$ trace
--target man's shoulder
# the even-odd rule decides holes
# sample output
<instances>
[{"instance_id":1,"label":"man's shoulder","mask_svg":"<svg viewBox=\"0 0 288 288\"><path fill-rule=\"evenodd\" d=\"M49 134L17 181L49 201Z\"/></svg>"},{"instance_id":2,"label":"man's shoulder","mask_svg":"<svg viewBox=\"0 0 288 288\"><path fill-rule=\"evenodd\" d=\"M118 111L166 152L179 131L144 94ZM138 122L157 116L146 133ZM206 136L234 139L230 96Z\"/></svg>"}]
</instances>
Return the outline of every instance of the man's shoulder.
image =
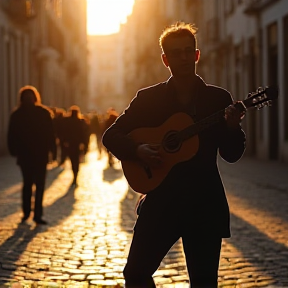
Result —
<instances>
[{"instance_id":1,"label":"man's shoulder","mask_svg":"<svg viewBox=\"0 0 288 288\"><path fill-rule=\"evenodd\" d=\"M42 105L35 105L35 109L44 115L51 116L49 117L54 118L54 116L53 112L48 106Z\"/></svg>"},{"instance_id":2,"label":"man's shoulder","mask_svg":"<svg viewBox=\"0 0 288 288\"><path fill-rule=\"evenodd\" d=\"M211 84L207 84L206 87L208 90L210 95L210 93L216 97L232 98L231 97L231 93L226 89L222 87L215 85Z\"/></svg>"},{"instance_id":3,"label":"man's shoulder","mask_svg":"<svg viewBox=\"0 0 288 288\"><path fill-rule=\"evenodd\" d=\"M145 95L149 94L153 95L154 93L158 93L164 91L166 87L167 82L165 81L166 82L161 82L145 87L138 90L138 94L143 94L141 95L145 94Z\"/></svg>"},{"instance_id":4,"label":"man's shoulder","mask_svg":"<svg viewBox=\"0 0 288 288\"><path fill-rule=\"evenodd\" d=\"M206 84L206 87L213 92L217 92L223 94L221 93L226 94L228 93L229 94L231 93L226 89L220 86L213 84Z\"/></svg>"}]
</instances>

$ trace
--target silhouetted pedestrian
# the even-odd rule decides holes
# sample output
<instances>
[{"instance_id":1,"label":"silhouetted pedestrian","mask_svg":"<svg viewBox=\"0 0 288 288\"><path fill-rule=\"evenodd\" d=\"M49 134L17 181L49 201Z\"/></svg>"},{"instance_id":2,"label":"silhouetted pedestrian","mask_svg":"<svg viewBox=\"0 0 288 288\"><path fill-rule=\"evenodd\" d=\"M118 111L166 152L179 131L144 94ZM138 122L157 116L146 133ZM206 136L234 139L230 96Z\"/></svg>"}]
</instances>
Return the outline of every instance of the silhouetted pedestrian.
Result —
<instances>
[{"instance_id":1,"label":"silhouetted pedestrian","mask_svg":"<svg viewBox=\"0 0 288 288\"><path fill-rule=\"evenodd\" d=\"M8 135L7 139L8 143L8 148L11 155L17 157L17 163L21 170L23 178L22 199L22 208L23 212L22 223L29 219L32 208L31 206L32 190L34 183L36 187L35 195L34 212L33 220L38 224L48 224L42 219L43 211L43 197L45 188L46 170L50 152L54 161L56 157L56 141L54 132L52 119L53 115L51 110L47 107L41 104L40 94L34 86L27 85L21 88L19 92L20 102L19 106L12 113L9 120Z\"/></svg>"},{"instance_id":2,"label":"silhouetted pedestrian","mask_svg":"<svg viewBox=\"0 0 288 288\"><path fill-rule=\"evenodd\" d=\"M102 147L102 123L103 125L102 120L101 114L97 113L98 112L93 112L91 116L91 133L95 135L96 137L96 141L98 153L98 159L102 158L101 157L103 145Z\"/></svg>"},{"instance_id":3,"label":"silhouetted pedestrian","mask_svg":"<svg viewBox=\"0 0 288 288\"><path fill-rule=\"evenodd\" d=\"M72 184L75 185L77 184L77 180L79 169L80 160L80 156L84 154L87 149L87 126L86 121L82 118L80 109L77 105L72 105L69 110L69 115L65 119L65 123L64 144L68 150L68 155L71 162L72 169L73 173L73 180Z\"/></svg>"},{"instance_id":4,"label":"silhouetted pedestrian","mask_svg":"<svg viewBox=\"0 0 288 288\"><path fill-rule=\"evenodd\" d=\"M119 115L119 113L112 107L110 107L107 111L107 113L103 123L103 130L102 134L113 124ZM114 157L110 151L106 148L108 159L108 163L109 167L114 167Z\"/></svg>"},{"instance_id":5,"label":"silhouetted pedestrian","mask_svg":"<svg viewBox=\"0 0 288 288\"><path fill-rule=\"evenodd\" d=\"M65 123L65 118L66 112L65 110L61 108L57 108L55 111L55 116L53 120L54 122L54 127L55 133L57 140L58 151L60 152L59 162L59 166L63 164L68 156L67 146L66 148L64 144Z\"/></svg>"}]
</instances>

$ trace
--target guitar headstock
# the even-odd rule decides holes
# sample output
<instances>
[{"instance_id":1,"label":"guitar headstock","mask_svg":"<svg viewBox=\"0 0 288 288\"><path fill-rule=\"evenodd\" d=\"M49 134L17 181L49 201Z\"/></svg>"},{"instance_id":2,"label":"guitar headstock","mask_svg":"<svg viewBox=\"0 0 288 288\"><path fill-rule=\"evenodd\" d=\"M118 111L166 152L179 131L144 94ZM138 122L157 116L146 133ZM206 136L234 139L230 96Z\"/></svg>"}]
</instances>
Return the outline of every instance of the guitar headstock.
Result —
<instances>
[{"instance_id":1,"label":"guitar headstock","mask_svg":"<svg viewBox=\"0 0 288 288\"><path fill-rule=\"evenodd\" d=\"M247 109L248 108L254 107L259 110L266 106L271 106L273 101L277 99L278 97L279 91L278 86L268 86L264 88L260 87L254 92L249 93L247 97L243 102L243 103Z\"/></svg>"}]
</instances>

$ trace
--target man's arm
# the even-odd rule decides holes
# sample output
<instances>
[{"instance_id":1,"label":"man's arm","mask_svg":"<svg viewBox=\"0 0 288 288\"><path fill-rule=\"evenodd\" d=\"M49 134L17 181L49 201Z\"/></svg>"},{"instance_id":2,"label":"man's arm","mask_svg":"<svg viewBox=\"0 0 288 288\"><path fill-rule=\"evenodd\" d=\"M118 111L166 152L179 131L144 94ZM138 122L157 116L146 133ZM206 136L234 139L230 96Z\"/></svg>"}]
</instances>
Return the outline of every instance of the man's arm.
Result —
<instances>
[{"instance_id":1,"label":"man's arm","mask_svg":"<svg viewBox=\"0 0 288 288\"><path fill-rule=\"evenodd\" d=\"M105 147L116 157L120 160L131 160L136 159L136 151L138 144L133 141L128 135L125 128L121 122L126 122L126 118L125 120L121 119L118 118L118 121L111 125L104 133L102 137L102 142ZM127 118L125 117L127 116L123 115L119 117L122 117Z\"/></svg>"},{"instance_id":2,"label":"man's arm","mask_svg":"<svg viewBox=\"0 0 288 288\"><path fill-rule=\"evenodd\" d=\"M54 123L53 122L53 115L49 109L45 109L47 110L46 120L46 124L47 138L49 151L50 151L52 156L52 160L56 160L57 154L56 136Z\"/></svg>"},{"instance_id":3,"label":"man's arm","mask_svg":"<svg viewBox=\"0 0 288 288\"><path fill-rule=\"evenodd\" d=\"M17 128L16 126L14 114L11 114L9 121L8 127L7 140L7 144L10 155L16 157L18 152L17 145L18 141L17 140Z\"/></svg>"},{"instance_id":4,"label":"man's arm","mask_svg":"<svg viewBox=\"0 0 288 288\"><path fill-rule=\"evenodd\" d=\"M225 122L223 123L223 127L219 149L219 153L222 158L228 162L233 163L237 161L241 158L245 151L246 147L246 136L241 126L241 122L245 116L245 112L235 108L234 104L230 104L225 110L225 116L224 114Z\"/></svg>"},{"instance_id":5,"label":"man's arm","mask_svg":"<svg viewBox=\"0 0 288 288\"><path fill-rule=\"evenodd\" d=\"M140 113L145 110L145 106L139 97L139 91L129 105L124 111L117 119L104 133L102 137L102 142L105 147L116 157L120 160L133 160L138 158L136 152L138 145L129 136L129 132L139 127L143 122L143 118Z\"/></svg>"}]
</instances>

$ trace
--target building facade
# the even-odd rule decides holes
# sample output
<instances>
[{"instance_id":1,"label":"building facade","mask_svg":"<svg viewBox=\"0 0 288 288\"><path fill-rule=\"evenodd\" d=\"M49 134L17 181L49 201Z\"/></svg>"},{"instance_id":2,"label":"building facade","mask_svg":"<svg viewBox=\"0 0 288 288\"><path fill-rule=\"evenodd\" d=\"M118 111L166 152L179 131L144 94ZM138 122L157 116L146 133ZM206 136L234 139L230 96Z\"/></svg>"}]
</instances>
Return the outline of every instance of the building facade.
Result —
<instances>
[{"instance_id":1,"label":"building facade","mask_svg":"<svg viewBox=\"0 0 288 288\"><path fill-rule=\"evenodd\" d=\"M86 20L86 2L79 0L45 0L41 1L29 0L0 0L0 118L0 154L7 154L6 140L9 117L11 112L18 103L18 95L19 88L25 85L34 85L40 92L43 104L54 107L60 107L66 109L75 104L79 106L84 112L87 108L88 94L88 78Z\"/></svg>"},{"instance_id":2,"label":"building facade","mask_svg":"<svg viewBox=\"0 0 288 288\"><path fill-rule=\"evenodd\" d=\"M123 34L115 33L116 34L102 35L92 35L88 36L89 54L89 72L90 70L89 79L89 86L90 100L89 109L101 113L106 112L108 108L112 107L117 111L122 111L125 106L125 95L123 77L124 73L123 60Z\"/></svg>"}]
</instances>

